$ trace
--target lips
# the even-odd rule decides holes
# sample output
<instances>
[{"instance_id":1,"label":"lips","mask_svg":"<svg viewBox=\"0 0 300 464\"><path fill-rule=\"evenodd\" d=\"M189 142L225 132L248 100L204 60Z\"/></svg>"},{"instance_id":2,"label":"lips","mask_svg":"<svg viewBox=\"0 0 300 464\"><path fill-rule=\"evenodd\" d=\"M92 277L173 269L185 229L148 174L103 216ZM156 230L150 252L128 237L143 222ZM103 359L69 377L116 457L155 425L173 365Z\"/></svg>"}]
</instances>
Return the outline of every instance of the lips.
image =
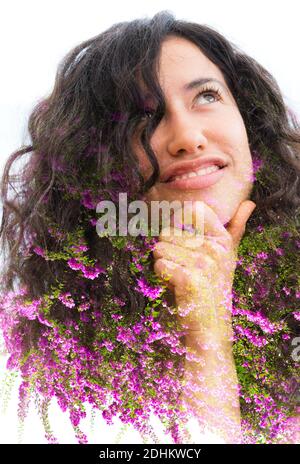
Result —
<instances>
[{"instance_id":1,"label":"lips","mask_svg":"<svg viewBox=\"0 0 300 464\"><path fill-rule=\"evenodd\" d=\"M178 178L173 180L171 179L168 183L168 189L177 191L179 190L186 191L191 190L189 191L196 190L205 189L211 187L215 184L221 180L227 171L227 166L224 167L216 170L216 171L202 175L198 175L194 177L190 178Z\"/></svg>"},{"instance_id":2,"label":"lips","mask_svg":"<svg viewBox=\"0 0 300 464\"><path fill-rule=\"evenodd\" d=\"M192 172L204 168L215 165L221 168L228 165L227 164L226 160L218 156L210 157L202 157L195 160L186 161L179 163L174 164L176 165L171 166L164 171L161 177L160 181L164 183L170 182L174 177Z\"/></svg>"}]
</instances>

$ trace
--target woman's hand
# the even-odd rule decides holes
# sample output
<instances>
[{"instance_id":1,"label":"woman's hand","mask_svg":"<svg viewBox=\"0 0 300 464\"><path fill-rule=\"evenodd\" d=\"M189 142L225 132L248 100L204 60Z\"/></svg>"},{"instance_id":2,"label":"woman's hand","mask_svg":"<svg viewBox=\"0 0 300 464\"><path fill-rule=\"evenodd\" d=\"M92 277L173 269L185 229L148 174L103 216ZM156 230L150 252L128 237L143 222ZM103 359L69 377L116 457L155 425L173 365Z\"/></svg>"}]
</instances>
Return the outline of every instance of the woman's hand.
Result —
<instances>
[{"instance_id":1,"label":"woman's hand","mask_svg":"<svg viewBox=\"0 0 300 464\"><path fill-rule=\"evenodd\" d=\"M245 225L256 205L251 201L245 201L240 206L226 229L217 216L207 205L203 203L204 224L202 236L186 233L179 237L175 235L174 225L170 229L169 235L162 231L153 253L155 261L154 271L163 278L168 278L168 286L173 291L181 320L187 331L186 346L196 352L197 362L186 359L185 370L187 385L183 391L183 402L206 428L214 432L227 443L240 443L241 434L238 380L232 350L232 337L231 310L232 298L231 293L239 243L245 231ZM193 204L192 214L193 224L196 224L196 205ZM189 388L189 381L193 382Z\"/></svg>"},{"instance_id":2,"label":"woman's hand","mask_svg":"<svg viewBox=\"0 0 300 464\"><path fill-rule=\"evenodd\" d=\"M204 335L216 333L217 337L230 336L231 319L230 314L232 285L236 266L238 245L245 231L246 223L256 205L252 201L248 200L241 203L235 215L225 229L218 217L209 206L201 202L202 209L197 209L194 201L191 213L193 224L199 223L199 216L197 221L197 214L204 214L204 221L203 234L198 236L194 233L183 231L181 236L175 236L174 220L168 235L163 228L155 246L153 254L155 260L154 271L163 278L168 279L168 287L173 292L182 322L187 329L200 332ZM229 332L225 330L226 326Z\"/></svg>"}]
</instances>

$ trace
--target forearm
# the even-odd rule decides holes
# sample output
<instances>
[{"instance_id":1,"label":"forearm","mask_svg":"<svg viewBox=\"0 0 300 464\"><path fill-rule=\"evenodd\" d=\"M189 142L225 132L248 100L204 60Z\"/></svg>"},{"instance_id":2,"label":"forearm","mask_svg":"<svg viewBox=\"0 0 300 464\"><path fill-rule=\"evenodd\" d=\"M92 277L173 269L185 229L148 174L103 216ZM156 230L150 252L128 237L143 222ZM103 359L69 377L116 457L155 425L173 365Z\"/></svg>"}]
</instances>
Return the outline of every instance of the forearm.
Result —
<instances>
[{"instance_id":1,"label":"forearm","mask_svg":"<svg viewBox=\"0 0 300 464\"><path fill-rule=\"evenodd\" d=\"M199 329L193 320L193 330L189 330L185 338L186 347L194 353L197 361L186 359L185 364L185 379L187 383L182 392L182 399L193 408L193 412L205 426L215 432L228 443L239 443L241 439L240 407L239 403L238 380L232 350L232 332L231 319L227 316L230 308L218 305L214 308L205 309L207 317L204 323L203 316L199 321ZM191 390L187 387L191 381ZM193 314L197 314L196 308ZM203 304L200 309L203 311Z\"/></svg>"},{"instance_id":2,"label":"forearm","mask_svg":"<svg viewBox=\"0 0 300 464\"><path fill-rule=\"evenodd\" d=\"M186 337L186 346L193 349L196 354L197 358L201 359L201 363L185 360L185 377L187 384L183 389L182 396L183 400L193 407L193 412L205 426L220 435L227 443L236 443L240 442L241 434L240 413L238 387L238 381L234 361L231 352L226 349L220 350L209 349L205 350L200 348L197 342L197 337L194 335L190 337ZM191 381L191 389L188 388L188 383Z\"/></svg>"}]
</instances>

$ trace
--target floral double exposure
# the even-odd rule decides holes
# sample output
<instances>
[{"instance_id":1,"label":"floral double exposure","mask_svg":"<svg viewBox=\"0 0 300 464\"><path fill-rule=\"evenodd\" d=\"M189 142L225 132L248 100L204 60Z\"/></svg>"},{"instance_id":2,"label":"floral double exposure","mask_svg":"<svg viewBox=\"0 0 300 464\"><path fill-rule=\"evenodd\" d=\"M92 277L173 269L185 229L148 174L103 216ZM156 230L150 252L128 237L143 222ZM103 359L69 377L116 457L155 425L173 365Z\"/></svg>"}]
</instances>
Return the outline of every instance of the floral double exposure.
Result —
<instances>
[{"instance_id":1,"label":"floral double exposure","mask_svg":"<svg viewBox=\"0 0 300 464\"><path fill-rule=\"evenodd\" d=\"M170 434L175 444L190 440L186 424L192 412L180 399L185 358L196 363L202 362L184 343L184 331L175 317L176 307L169 304L167 286L151 271L151 252L155 238L147 237L126 238L113 237L102 239L110 241L112 254L110 263L91 262L88 244L84 241L81 229L61 240L61 251L38 253L41 260L65 260L65 273L72 272L74 285L68 286L61 280L39 299L26 300L26 288L1 297L1 325L9 358L7 364L13 378L19 371L23 377L19 390L19 423L25 420L30 399L35 394L47 440L51 443L59 442L51 430L47 414L51 399L55 397L61 409L68 412L78 443L88 443L88 438L80 429L80 420L86 416L86 403L100 411L107 424L112 424L115 416L126 424L132 424L144 438L159 441L149 422L150 414L155 414L164 425L165 433ZM294 393L299 387L299 362L291 359L291 341L299 329L299 307L294 303L299 297L299 261L294 261L299 245L298 235L293 230L283 234L278 227L259 226L255 234L245 234L240 245L233 294L234 353L239 382L244 443L275 443L290 440L285 428L299 406L299 394ZM116 294L113 284L113 271L119 267L120 251L125 251L130 265L130 280L143 303L134 314L128 310L128 295ZM27 323L22 332L17 328L26 320L39 326L39 336L34 347L28 349L25 343L32 326ZM101 301L93 296L100 287L104 296ZM60 319L61 308L65 308L66 318ZM37 251L33 245L32 254Z\"/></svg>"}]
</instances>

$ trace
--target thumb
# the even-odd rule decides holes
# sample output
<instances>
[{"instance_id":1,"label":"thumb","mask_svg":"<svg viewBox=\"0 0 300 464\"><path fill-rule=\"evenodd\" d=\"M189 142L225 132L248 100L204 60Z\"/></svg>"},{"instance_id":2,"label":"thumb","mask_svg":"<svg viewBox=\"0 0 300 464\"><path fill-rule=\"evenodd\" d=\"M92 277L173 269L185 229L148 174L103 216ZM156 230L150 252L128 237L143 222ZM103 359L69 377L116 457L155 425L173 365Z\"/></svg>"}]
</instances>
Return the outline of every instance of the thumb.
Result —
<instances>
[{"instance_id":1,"label":"thumb","mask_svg":"<svg viewBox=\"0 0 300 464\"><path fill-rule=\"evenodd\" d=\"M239 243L245 232L246 224L249 218L257 205L251 200L247 200L242 202L233 218L230 221L227 227L227 231L231 234L234 244L237 250Z\"/></svg>"}]
</instances>

